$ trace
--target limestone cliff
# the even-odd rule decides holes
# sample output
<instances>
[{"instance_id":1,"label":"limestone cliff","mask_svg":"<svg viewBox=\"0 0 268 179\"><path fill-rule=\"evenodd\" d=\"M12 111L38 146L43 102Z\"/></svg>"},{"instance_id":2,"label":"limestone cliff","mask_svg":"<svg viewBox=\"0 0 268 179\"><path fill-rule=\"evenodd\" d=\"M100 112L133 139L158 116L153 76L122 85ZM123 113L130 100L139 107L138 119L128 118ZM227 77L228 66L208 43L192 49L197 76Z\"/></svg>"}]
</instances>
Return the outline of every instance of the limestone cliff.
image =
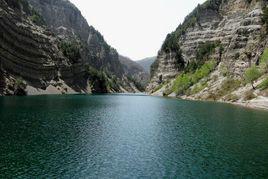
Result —
<instances>
[{"instance_id":1,"label":"limestone cliff","mask_svg":"<svg viewBox=\"0 0 268 179\"><path fill-rule=\"evenodd\" d=\"M260 61L267 46L266 24L263 19L263 9L267 6L267 1L259 0L209 0L196 8L175 31L168 35L159 53L156 61L152 66L152 72L151 81L147 89L152 92L158 91L158 94L162 94L167 95L171 94L186 98L199 99L210 99L214 94L216 99L230 101L227 96L231 95L236 96L237 100L243 101L242 97L249 89L248 85L245 81L245 74L248 69L256 64L258 70L263 71L260 66ZM173 93L178 86L180 79L177 79L187 74L191 74L191 78L206 63L211 60L215 62L215 66L207 76L190 83L183 92ZM226 81L230 79L239 81L242 83L225 94L217 96ZM265 69L261 77L255 80L255 82L260 84L266 74ZM204 84L203 89L193 91L192 89L198 86L201 82ZM263 94L259 89L252 92L255 96L259 96ZM235 92L240 91L240 94Z\"/></svg>"},{"instance_id":2,"label":"limestone cliff","mask_svg":"<svg viewBox=\"0 0 268 179\"><path fill-rule=\"evenodd\" d=\"M119 56L115 49L114 49L107 44L101 34L92 27L88 25L78 9L68 1L62 0L41 0L43 1L31 0L32 7L29 5L27 0L1 0L0 7L0 62L1 66L0 71L0 95L51 94L73 93L110 92L124 92L133 91L136 87L127 77L122 65L119 60Z\"/></svg>"},{"instance_id":3,"label":"limestone cliff","mask_svg":"<svg viewBox=\"0 0 268 179\"><path fill-rule=\"evenodd\" d=\"M69 60L63 56L57 46L57 38L51 35L51 33L43 28L34 24L30 19L32 12L26 1L7 0L9 1L1 0L0 7L0 51L1 73L1 94L5 94L12 95L18 93L16 92L25 90L27 85L37 89L44 90L49 86L54 85L55 89L57 85L62 91L64 85L59 81L64 80L72 85L73 80L80 75L79 64L72 66ZM78 83L83 80L83 78L79 78ZM65 85L64 90L70 88ZM23 83L27 82L27 84Z\"/></svg>"},{"instance_id":4,"label":"limestone cliff","mask_svg":"<svg viewBox=\"0 0 268 179\"><path fill-rule=\"evenodd\" d=\"M102 35L91 26L89 26L87 22L80 12L71 2L64 0L28 0L35 10L39 12L44 19L48 27L62 39L75 38L80 39L84 46L82 57L84 61L90 63L94 67L99 70L100 69L108 71L114 74L120 78L123 74L123 69L119 61L118 56L116 50L109 46L105 41Z\"/></svg>"},{"instance_id":5,"label":"limestone cliff","mask_svg":"<svg viewBox=\"0 0 268 179\"><path fill-rule=\"evenodd\" d=\"M45 21L47 25L52 31L58 35L58 37L64 40L72 38L78 39L82 44L82 58L83 62L90 65L100 71L104 71L106 73L110 76L115 76L119 87L121 85L122 90L130 92L136 91L136 87L132 88L130 87L133 82L129 79L135 78L135 74L129 73L132 69L128 69L126 72L125 65L120 62L119 56L116 50L108 45L101 34L97 31L91 26L89 26L87 22L80 12L71 2L64 0L28 0L33 7L41 14ZM138 80L135 86L140 86L139 82Z\"/></svg>"}]
</instances>

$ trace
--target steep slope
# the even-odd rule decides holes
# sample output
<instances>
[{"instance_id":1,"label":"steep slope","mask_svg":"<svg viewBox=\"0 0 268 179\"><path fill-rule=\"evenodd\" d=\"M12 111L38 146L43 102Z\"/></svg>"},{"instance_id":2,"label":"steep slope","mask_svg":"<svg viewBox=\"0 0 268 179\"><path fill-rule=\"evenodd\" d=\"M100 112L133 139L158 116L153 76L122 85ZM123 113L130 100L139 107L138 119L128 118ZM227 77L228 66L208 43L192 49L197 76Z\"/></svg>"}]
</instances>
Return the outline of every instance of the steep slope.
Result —
<instances>
[{"instance_id":1,"label":"steep slope","mask_svg":"<svg viewBox=\"0 0 268 179\"><path fill-rule=\"evenodd\" d=\"M37 94L47 94L78 93L85 93L93 91L98 92L106 92L115 90L119 88L114 88L109 83L111 78L97 73L93 73L92 68L84 63L80 57L80 52L78 48L74 47L63 50L59 39L51 32L47 30L41 17L41 16L32 9L25 0L1 0L0 3L0 84L0 95L14 95Z\"/></svg>"},{"instance_id":2,"label":"steep slope","mask_svg":"<svg viewBox=\"0 0 268 179\"><path fill-rule=\"evenodd\" d=\"M251 85L246 82L250 72L254 72L255 78L252 82L256 82L255 86L261 83L267 74L265 68L266 58L263 54L267 45L266 24L263 18L263 8L266 7L267 1L259 0L209 0L196 8L174 32L168 35L159 53L156 61L152 66L152 78L147 90L153 92L158 91L157 94L174 95L184 98L199 99L208 99L225 101L244 102L254 101L254 97L265 95L264 91L259 89L255 90L251 89Z\"/></svg>"},{"instance_id":3,"label":"steep slope","mask_svg":"<svg viewBox=\"0 0 268 179\"><path fill-rule=\"evenodd\" d=\"M141 65L148 74L150 74L151 66L154 62L156 59L156 57L150 57L137 61L137 63Z\"/></svg>"},{"instance_id":4,"label":"steep slope","mask_svg":"<svg viewBox=\"0 0 268 179\"><path fill-rule=\"evenodd\" d=\"M57 78L59 72L65 68L68 68L68 60L61 56L60 52L55 45L57 39L47 34L45 30L31 23L24 14L29 11L28 6L21 4L14 0L6 1L1 0L0 23L1 28L0 29L1 33L0 50L2 80L6 84L2 85L2 93L12 94L15 93L17 87L21 81L14 79L9 75L15 75L24 79L30 82L32 86L39 88L44 88L47 86L46 82L51 81Z\"/></svg>"},{"instance_id":5,"label":"steep slope","mask_svg":"<svg viewBox=\"0 0 268 179\"><path fill-rule=\"evenodd\" d=\"M123 66L124 72L129 79L129 81L132 81L140 91L144 91L147 84L148 84L149 80L149 74L146 72L145 71L142 66L128 58L120 55L119 58L120 61Z\"/></svg>"},{"instance_id":6,"label":"steep slope","mask_svg":"<svg viewBox=\"0 0 268 179\"><path fill-rule=\"evenodd\" d=\"M127 78L128 74L119 60L119 56L116 50L109 46L105 41L102 35L91 26L89 26L87 22L80 12L72 3L67 0L28 0L33 7L41 14L49 28L55 33L64 41L69 41L73 39L77 41L82 44L82 51L81 55L83 62L92 66L98 70L98 71L102 71L108 75L116 79L118 86L123 85L121 88L129 88L128 83L132 83ZM128 91L130 90L124 89Z\"/></svg>"}]
</instances>

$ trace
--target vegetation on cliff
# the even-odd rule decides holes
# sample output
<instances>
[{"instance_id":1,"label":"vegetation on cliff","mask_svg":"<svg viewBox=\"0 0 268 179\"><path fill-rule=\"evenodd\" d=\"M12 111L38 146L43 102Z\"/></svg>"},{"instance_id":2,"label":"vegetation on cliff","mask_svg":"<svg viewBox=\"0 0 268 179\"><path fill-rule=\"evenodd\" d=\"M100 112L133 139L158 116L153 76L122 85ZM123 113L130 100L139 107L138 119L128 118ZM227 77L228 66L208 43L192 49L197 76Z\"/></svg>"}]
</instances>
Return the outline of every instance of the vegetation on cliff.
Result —
<instances>
[{"instance_id":1,"label":"vegetation on cliff","mask_svg":"<svg viewBox=\"0 0 268 179\"><path fill-rule=\"evenodd\" d=\"M63 40L63 41L59 43L61 44L59 46L61 51L63 52L64 56L68 58L71 62L72 63L77 63L81 57L80 51L81 47L81 45L77 42L73 40Z\"/></svg>"},{"instance_id":2,"label":"vegetation on cliff","mask_svg":"<svg viewBox=\"0 0 268 179\"><path fill-rule=\"evenodd\" d=\"M197 69L193 72L187 72L179 75L174 82L172 87L171 90L172 91L166 92L166 95L171 94L169 93L174 92L178 95L181 95L186 94L187 90L192 86L198 82L202 79L206 77L215 69L216 65L216 64L215 60L211 60L206 62L201 67ZM199 88L203 88L204 85L205 87L205 84L204 83L202 87ZM193 90L196 91L198 91L198 89Z\"/></svg>"}]
</instances>

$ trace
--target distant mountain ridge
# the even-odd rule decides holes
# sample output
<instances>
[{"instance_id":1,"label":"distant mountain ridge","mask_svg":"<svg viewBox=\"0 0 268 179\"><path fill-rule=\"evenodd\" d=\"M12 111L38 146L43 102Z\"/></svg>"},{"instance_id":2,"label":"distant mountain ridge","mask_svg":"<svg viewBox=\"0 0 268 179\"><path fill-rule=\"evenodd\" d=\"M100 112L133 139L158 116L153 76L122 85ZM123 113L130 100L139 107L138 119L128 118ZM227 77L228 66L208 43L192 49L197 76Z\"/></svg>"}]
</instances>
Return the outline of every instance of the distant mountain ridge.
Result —
<instances>
[{"instance_id":1,"label":"distant mountain ridge","mask_svg":"<svg viewBox=\"0 0 268 179\"><path fill-rule=\"evenodd\" d=\"M135 61L142 66L146 72L150 74L151 66L155 61L156 60L156 56L154 57L149 57L141 60Z\"/></svg>"},{"instance_id":2,"label":"distant mountain ridge","mask_svg":"<svg viewBox=\"0 0 268 179\"><path fill-rule=\"evenodd\" d=\"M129 78L129 80L134 82L139 89L139 90L144 91L149 81L149 73L147 73L141 65L136 62L131 60L130 58L120 55L119 58L120 62L123 64L125 72Z\"/></svg>"}]
</instances>

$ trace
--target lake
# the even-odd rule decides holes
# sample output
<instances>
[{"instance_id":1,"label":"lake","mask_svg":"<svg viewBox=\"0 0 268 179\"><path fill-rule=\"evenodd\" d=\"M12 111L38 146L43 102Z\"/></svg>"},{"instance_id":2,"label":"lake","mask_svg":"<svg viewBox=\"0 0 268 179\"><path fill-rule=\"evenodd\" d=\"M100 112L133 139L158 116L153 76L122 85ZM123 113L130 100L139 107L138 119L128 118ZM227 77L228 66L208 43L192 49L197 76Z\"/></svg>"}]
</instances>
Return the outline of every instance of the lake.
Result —
<instances>
[{"instance_id":1,"label":"lake","mask_svg":"<svg viewBox=\"0 0 268 179\"><path fill-rule=\"evenodd\" d=\"M247 178L268 178L268 112L260 110L253 110L226 104L222 104L210 102L197 102L139 95L67 95L59 96L0 97L0 178L213 178L228 178L232 177Z\"/></svg>"}]
</instances>

